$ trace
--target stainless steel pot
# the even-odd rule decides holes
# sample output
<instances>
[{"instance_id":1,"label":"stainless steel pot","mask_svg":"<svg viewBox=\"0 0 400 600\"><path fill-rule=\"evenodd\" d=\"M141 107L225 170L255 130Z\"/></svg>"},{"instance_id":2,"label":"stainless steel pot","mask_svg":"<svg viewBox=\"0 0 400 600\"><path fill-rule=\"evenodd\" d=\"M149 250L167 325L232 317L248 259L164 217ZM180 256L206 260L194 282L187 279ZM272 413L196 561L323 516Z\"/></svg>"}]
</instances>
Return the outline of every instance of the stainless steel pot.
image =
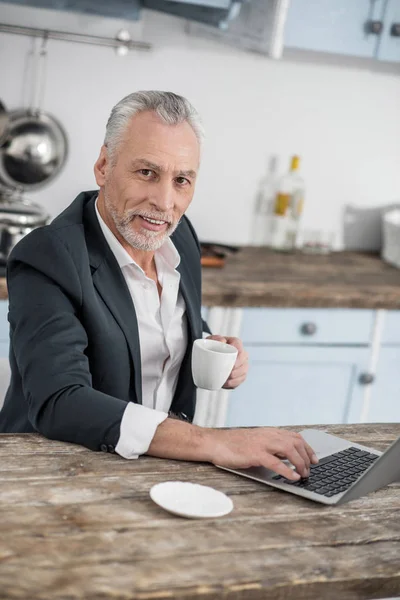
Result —
<instances>
[{"instance_id":1,"label":"stainless steel pot","mask_svg":"<svg viewBox=\"0 0 400 600\"><path fill-rule=\"evenodd\" d=\"M65 164L67 153L67 140L65 132L56 119L43 111L19 110L7 112L0 101L0 270L5 264L12 249L18 241L35 228L46 224L49 220L49 216L41 206L22 199L21 192L39 189L55 178Z\"/></svg>"},{"instance_id":2,"label":"stainless steel pot","mask_svg":"<svg viewBox=\"0 0 400 600\"><path fill-rule=\"evenodd\" d=\"M63 129L56 119L50 115L41 111L17 110L6 113L8 118L0 149L0 183L4 188L22 191L33 191L38 189L53 180L65 164L67 153L67 139Z\"/></svg>"},{"instance_id":3,"label":"stainless steel pot","mask_svg":"<svg viewBox=\"0 0 400 600\"><path fill-rule=\"evenodd\" d=\"M9 119L5 108L2 102L0 100L0 146L1 146L4 140L5 134L6 136L6 131Z\"/></svg>"},{"instance_id":4,"label":"stainless steel pot","mask_svg":"<svg viewBox=\"0 0 400 600\"><path fill-rule=\"evenodd\" d=\"M0 262L4 262L8 257L15 244L23 238L28 233L37 227L44 226L49 220L49 216L40 205L32 203L27 203L20 199L0 198Z\"/></svg>"}]
</instances>

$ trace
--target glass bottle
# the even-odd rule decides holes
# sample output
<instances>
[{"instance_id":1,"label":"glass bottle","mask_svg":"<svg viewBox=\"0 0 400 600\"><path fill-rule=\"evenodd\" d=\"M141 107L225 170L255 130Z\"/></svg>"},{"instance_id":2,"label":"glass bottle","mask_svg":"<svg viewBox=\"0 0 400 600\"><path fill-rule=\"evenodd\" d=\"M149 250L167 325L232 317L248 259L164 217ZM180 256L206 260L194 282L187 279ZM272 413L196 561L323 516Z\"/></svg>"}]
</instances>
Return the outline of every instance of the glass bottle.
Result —
<instances>
[{"instance_id":1,"label":"glass bottle","mask_svg":"<svg viewBox=\"0 0 400 600\"><path fill-rule=\"evenodd\" d=\"M304 203L305 189L305 181L299 173L300 158L294 155L291 160L289 172L279 180L277 192L275 198L274 213L272 221L271 243L271 247L277 250L291 251L295 249L298 235L299 225Z\"/></svg>"},{"instance_id":2,"label":"glass bottle","mask_svg":"<svg viewBox=\"0 0 400 600\"><path fill-rule=\"evenodd\" d=\"M250 244L257 246L264 246L269 245L271 233L271 219L274 212L275 199L277 187L277 157L273 156L269 159L266 173L260 182L258 189L254 210Z\"/></svg>"}]
</instances>

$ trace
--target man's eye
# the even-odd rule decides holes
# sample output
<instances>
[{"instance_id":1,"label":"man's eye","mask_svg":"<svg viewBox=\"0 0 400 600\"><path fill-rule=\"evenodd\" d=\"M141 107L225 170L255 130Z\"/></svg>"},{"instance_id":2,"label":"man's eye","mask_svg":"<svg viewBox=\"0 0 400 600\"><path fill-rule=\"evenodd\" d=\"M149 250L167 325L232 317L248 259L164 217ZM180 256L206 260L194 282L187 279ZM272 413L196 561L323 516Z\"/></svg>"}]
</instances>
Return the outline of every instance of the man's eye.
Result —
<instances>
[{"instance_id":1,"label":"man's eye","mask_svg":"<svg viewBox=\"0 0 400 600\"><path fill-rule=\"evenodd\" d=\"M178 177L177 176L176 181L179 185L184 185L192 183L186 178L184 177Z\"/></svg>"},{"instance_id":2,"label":"man's eye","mask_svg":"<svg viewBox=\"0 0 400 600\"><path fill-rule=\"evenodd\" d=\"M140 173L145 177L148 178L152 175L153 171L149 169L140 169Z\"/></svg>"}]
</instances>

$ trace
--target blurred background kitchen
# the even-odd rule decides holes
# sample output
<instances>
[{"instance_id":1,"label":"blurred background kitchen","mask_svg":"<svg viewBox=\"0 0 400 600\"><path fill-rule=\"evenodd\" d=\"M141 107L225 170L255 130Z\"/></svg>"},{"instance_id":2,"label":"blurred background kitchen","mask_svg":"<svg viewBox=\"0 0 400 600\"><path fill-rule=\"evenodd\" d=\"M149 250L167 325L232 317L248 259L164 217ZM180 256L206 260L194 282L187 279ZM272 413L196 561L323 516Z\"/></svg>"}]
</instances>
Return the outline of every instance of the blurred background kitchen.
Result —
<instances>
[{"instance_id":1,"label":"blurred background kitchen","mask_svg":"<svg viewBox=\"0 0 400 600\"><path fill-rule=\"evenodd\" d=\"M236 392L200 392L196 420L203 425L271 425L400 420L400 212L400 88L400 0L205 0L194 3L178 0L41 0L0 2L0 102L0 220L2 265L19 237L59 213L82 190L94 189L93 165L103 140L106 120L113 105L126 94L139 89L170 90L188 97L202 116L206 132L201 169L194 201L188 212L204 245L204 312L214 332L241 336L250 352L250 379ZM1 279L0 350L3 367L2 387L6 387L8 343L6 283Z\"/></svg>"}]
</instances>

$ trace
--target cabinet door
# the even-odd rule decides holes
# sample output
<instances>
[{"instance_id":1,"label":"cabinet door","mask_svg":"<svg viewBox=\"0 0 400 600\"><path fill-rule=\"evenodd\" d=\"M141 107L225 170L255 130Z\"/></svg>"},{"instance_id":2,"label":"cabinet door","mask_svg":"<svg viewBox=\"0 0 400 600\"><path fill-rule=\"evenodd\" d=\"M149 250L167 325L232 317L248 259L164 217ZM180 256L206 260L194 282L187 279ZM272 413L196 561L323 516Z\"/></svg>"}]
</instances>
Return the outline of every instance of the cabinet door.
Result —
<instances>
[{"instance_id":1,"label":"cabinet door","mask_svg":"<svg viewBox=\"0 0 400 600\"><path fill-rule=\"evenodd\" d=\"M387 6L385 14L384 29L380 39L377 54L377 59L384 61L400 62L400 4L399 0L389 0Z\"/></svg>"},{"instance_id":2,"label":"cabinet door","mask_svg":"<svg viewBox=\"0 0 400 600\"><path fill-rule=\"evenodd\" d=\"M223 29L228 26L231 19L235 18L237 13L240 11L241 3L228 0L197 0L193 1L185 0L140 0L143 7L170 14L204 24Z\"/></svg>"},{"instance_id":3,"label":"cabinet door","mask_svg":"<svg viewBox=\"0 0 400 600\"><path fill-rule=\"evenodd\" d=\"M371 386L371 397L369 409L367 417L367 422L400 422L400 346L396 347L381 347L379 357L376 376Z\"/></svg>"},{"instance_id":4,"label":"cabinet door","mask_svg":"<svg viewBox=\"0 0 400 600\"><path fill-rule=\"evenodd\" d=\"M8 300L0 300L0 347L1 345L0 357L5 355L8 356L8 353L4 355L4 348L8 348L9 336L8 310Z\"/></svg>"},{"instance_id":5,"label":"cabinet door","mask_svg":"<svg viewBox=\"0 0 400 600\"><path fill-rule=\"evenodd\" d=\"M139 19L141 5L140 0L114 0L111 2L104 0L8 0L11 4L27 5L36 8L40 8L71 11L88 15L100 15L105 17L135 20Z\"/></svg>"},{"instance_id":6,"label":"cabinet door","mask_svg":"<svg viewBox=\"0 0 400 600\"><path fill-rule=\"evenodd\" d=\"M266 426L347 423L350 413L361 414L363 387L355 385L361 371L365 369L368 358L368 348L330 347L287 347L265 346L247 348L249 355L249 373L247 381L230 395L227 420L227 426Z\"/></svg>"},{"instance_id":7,"label":"cabinet door","mask_svg":"<svg viewBox=\"0 0 400 600\"><path fill-rule=\"evenodd\" d=\"M375 55L380 36L369 32L368 23L373 20L382 21L384 12L385 0L379 0L309 0L291 0L285 31L285 47L302 49L371 58Z\"/></svg>"}]
</instances>

